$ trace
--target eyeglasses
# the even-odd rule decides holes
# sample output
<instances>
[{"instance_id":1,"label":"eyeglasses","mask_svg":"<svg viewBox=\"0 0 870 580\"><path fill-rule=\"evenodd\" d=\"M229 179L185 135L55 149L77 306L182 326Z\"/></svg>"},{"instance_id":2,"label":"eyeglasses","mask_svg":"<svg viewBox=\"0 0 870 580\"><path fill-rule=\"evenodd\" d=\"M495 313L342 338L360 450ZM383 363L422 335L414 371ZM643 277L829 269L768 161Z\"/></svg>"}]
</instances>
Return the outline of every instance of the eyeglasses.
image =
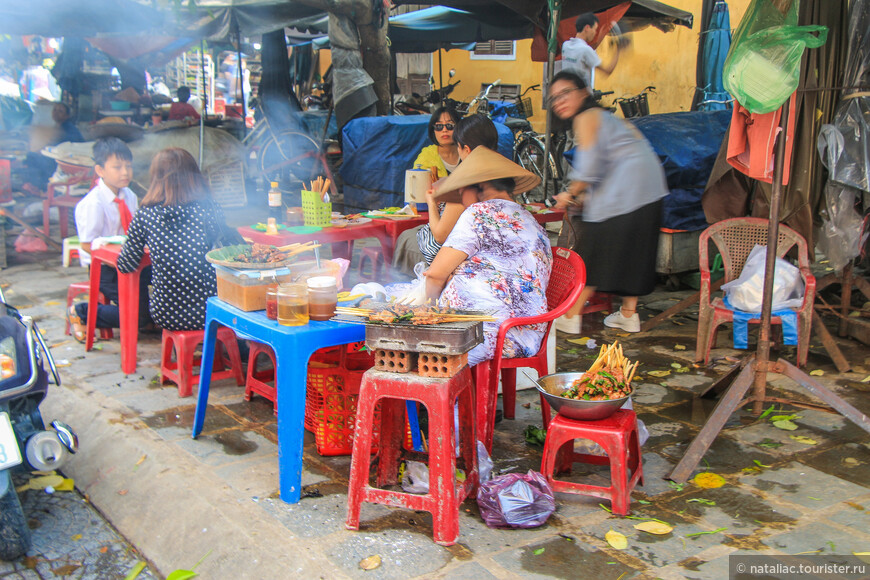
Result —
<instances>
[{"instance_id":1,"label":"eyeglasses","mask_svg":"<svg viewBox=\"0 0 870 580\"><path fill-rule=\"evenodd\" d=\"M453 131L455 129L455 125L452 123L436 123L433 128L437 131L441 131L445 129L449 131Z\"/></svg>"},{"instance_id":2,"label":"eyeglasses","mask_svg":"<svg viewBox=\"0 0 870 580\"><path fill-rule=\"evenodd\" d=\"M560 93L552 96L547 99L547 103L551 105L568 97L572 92L581 90L577 88L573 88L568 90L567 90Z\"/></svg>"}]
</instances>

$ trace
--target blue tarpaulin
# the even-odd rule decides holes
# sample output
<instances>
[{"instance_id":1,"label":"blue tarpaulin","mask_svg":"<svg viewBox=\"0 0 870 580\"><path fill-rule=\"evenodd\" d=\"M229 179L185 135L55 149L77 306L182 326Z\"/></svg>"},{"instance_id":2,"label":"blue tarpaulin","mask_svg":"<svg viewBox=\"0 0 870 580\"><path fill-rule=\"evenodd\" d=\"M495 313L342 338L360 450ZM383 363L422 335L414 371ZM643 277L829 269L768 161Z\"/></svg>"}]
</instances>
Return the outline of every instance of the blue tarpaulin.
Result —
<instances>
[{"instance_id":1,"label":"blue tarpaulin","mask_svg":"<svg viewBox=\"0 0 870 580\"><path fill-rule=\"evenodd\" d=\"M731 118L731 111L719 111L707 112L698 111L651 115L630 120L648 140L659 157L665 172L667 183L670 193L664 200L663 228L692 231L705 229L708 225L701 203L701 198ZM572 150L565 154L570 163L573 154Z\"/></svg>"},{"instance_id":2,"label":"blue tarpaulin","mask_svg":"<svg viewBox=\"0 0 870 580\"><path fill-rule=\"evenodd\" d=\"M369 117L352 120L342 130L343 159L340 174L343 181L345 211L355 212L403 205L404 200L404 187L405 171L412 168L413 163L422 148L431 144L427 132L430 115ZM506 126L496 123L499 134L499 152L509 158L512 154L513 134Z\"/></svg>"}]
</instances>

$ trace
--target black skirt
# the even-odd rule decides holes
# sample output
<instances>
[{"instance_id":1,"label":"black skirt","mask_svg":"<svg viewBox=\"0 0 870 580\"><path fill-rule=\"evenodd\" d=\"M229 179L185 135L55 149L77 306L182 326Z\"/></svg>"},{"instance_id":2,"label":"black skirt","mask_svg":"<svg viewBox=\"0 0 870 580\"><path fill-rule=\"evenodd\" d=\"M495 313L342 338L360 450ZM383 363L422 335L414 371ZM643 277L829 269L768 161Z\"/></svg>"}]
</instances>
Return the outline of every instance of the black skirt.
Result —
<instances>
[{"instance_id":1,"label":"black skirt","mask_svg":"<svg viewBox=\"0 0 870 580\"><path fill-rule=\"evenodd\" d=\"M656 262L663 204L662 199L627 214L611 218L602 222L585 222L578 216L566 222L573 230L573 248L584 260L586 268L586 285L595 287L598 291L624 296L643 296L653 292L656 282Z\"/></svg>"}]
</instances>

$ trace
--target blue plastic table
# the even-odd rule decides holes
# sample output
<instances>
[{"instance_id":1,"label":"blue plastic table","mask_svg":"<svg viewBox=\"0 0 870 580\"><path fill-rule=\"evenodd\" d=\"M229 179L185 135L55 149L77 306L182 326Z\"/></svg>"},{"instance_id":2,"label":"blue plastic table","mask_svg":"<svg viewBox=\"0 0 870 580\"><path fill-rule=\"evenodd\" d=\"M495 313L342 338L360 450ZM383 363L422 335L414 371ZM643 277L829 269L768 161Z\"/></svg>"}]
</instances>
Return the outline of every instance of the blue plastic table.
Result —
<instances>
[{"instance_id":1,"label":"blue plastic table","mask_svg":"<svg viewBox=\"0 0 870 580\"><path fill-rule=\"evenodd\" d=\"M192 432L193 439L202 431L207 405L218 325L232 328L240 338L252 340L271 346L276 356L277 414L279 457L280 497L285 502L296 503L300 500L304 428L303 424L306 398L307 366L310 355L317 349L365 340L365 324L311 321L307 326L282 326L266 317L265 311L245 312L215 297L207 300L207 307L198 396Z\"/></svg>"}]
</instances>

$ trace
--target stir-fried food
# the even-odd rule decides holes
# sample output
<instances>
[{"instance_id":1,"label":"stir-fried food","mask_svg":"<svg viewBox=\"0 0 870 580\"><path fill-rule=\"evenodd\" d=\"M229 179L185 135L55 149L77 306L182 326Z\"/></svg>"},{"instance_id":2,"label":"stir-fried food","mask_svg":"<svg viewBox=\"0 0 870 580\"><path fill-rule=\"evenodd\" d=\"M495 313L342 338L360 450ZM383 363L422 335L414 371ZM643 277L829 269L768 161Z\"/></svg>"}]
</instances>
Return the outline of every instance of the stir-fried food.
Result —
<instances>
[{"instance_id":1,"label":"stir-fried food","mask_svg":"<svg viewBox=\"0 0 870 580\"><path fill-rule=\"evenodd\" d=\"M622 347L615 342L609 346L603 345L598 357L591 367L577 380L559 395L565 398L593 401L612 400L627 397L632 391L631 382L637 367L638 361L632 365L622 353Z\"/></svg>"},{"instance_id":2,"label":"stir-fried food","mask_svg":"<svg viewBox=\"0 0 870 580\"><path fill-rule=\"evenodd\" d=\"M238 262L251 263L267 263L283 261L286 257L276 246L261 244L254 243L250 248L250 253L246 252L241 252L233 259Z\"/></svg>"}]
</instances>

